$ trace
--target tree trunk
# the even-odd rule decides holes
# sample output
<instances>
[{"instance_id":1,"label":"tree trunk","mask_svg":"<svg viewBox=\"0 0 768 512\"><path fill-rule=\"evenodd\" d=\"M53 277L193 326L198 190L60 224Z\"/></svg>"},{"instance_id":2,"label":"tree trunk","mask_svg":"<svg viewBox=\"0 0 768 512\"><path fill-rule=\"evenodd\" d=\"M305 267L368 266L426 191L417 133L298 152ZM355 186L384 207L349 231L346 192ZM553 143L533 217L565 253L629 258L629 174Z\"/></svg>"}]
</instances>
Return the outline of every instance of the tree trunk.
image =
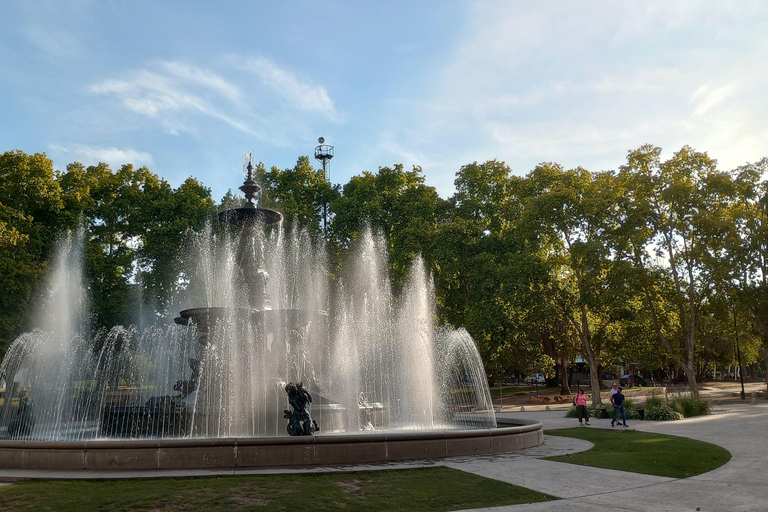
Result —
<instances>
[{"instance_id":1,"label":"tree trunk","mask_svg":"<svg viewBox=\"0 0 768 512\"><path fill-rule=\"evenodd\" d=\"M569 385L568 372L568 362L566 358L562 357L559 362L558 365L560 369L561 383L561 395L567 395L571 394Z\"/></svg>"},{"instance_id":2,"label":"tree trunk","mask_svg":"<svg viewBox=\"0 0 768 512\"><path fill-rule=\"evenodd\" d=\"M592 405L597 406L602 405L602 401L600 393L599 372L597 361L591 343L591 335L587 313L587 308L585 304L581 304L581 325L577 327L582 344L586 352L590 370L590 386L592 393Z\"/></svg>"}]
</instances>

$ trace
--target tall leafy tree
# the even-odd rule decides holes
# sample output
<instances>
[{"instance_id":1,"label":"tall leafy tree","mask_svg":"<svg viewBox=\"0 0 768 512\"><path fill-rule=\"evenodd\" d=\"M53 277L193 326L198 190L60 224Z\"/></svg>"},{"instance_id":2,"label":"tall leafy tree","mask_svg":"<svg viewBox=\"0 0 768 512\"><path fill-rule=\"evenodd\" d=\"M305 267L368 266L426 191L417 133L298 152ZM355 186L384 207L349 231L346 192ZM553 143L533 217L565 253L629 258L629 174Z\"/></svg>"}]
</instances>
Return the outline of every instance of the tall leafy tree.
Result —
<instances>
[{"instance_id":1,"label":"tall leafy tree","mask_svg":"<svg viewBox=\"0 0 768 512\"><path fill-rule=\"evenodd\" d=\"M52 163L44 154L29 155L21 151L7 151L0 156L0 358L4 353L6 348L21 331L29 312L30 303L40 279L47 268L47 262L56 237L65 224L61 214L63 206L60 189L54 174Z\"/></svg>"},{"instance_id":2,"label":"tall leafy tree","mask_svg":"<svg viewBox=\"0 0 768 512\"><path fill-rule=\"evenodd\" d=\"M702 307L721 292L722 276L728 273L722 263L727 262L725 241L734 235L735 226L729 220L730 210L736 199L736 188L730 176L716 169L716 162L706 155L685 146L668 160L661 162L661 148L646 145L629 153L626 165L622 166L620 175L628 184L625 190L631 190L622 203L620 214L624 222L621 232L621 256L632 261L659 340L675 362L686 373L692 393L698 397L696 351ZM668 275L669 289L660 289L653 278L654 272ZM674 329L668 329L664 319L672 310L675 317Z\"/></svg>"},{"instance_id":3,"label":"tall leafy tree","mask_svg":"<svg viewBox=\"0 0 768 512\"><path fill-rule=\"evenodd\" d=\"M393 167L381 167L376 174L365 172L352 178L343 188L342 194L334 199L331 204L333 215L331 237L342 254L367 225L382 232L387 238L392 276L396 284L400 285L407 275L412 260L430 246L435 229L445 210L445 203L438 195L435 189L426 185L422 171L418 166L407 172L401 164Z\"/></svg>"},{"instance_id":4,"label":"tall leafy tree","mask_svg":"<svg viewBox=\"0 0 768 512\"><path fill-rule=\"evenodd\" d=\"M762 160L739 167L734 172L734 179L737 187L739 199L733 208L731 221L736 227L736 231L726 242L729 247L728 253L732 263L730 267L732 273L728 278L728 287L734 294L732 299L738 299L739 304L744 309L738 317L751 322L742 322L753 329L743 329L741 333L748 334L752 331L761 339L762 356L768 372L768 178L768 157Z\"/></svg>"},{"instance_id":5,"label":"tall leafy tree","mask_svg":"<svg viewBox=\"0 0 768 512\"><path fill-rule=\"evenodd\" d=\"M322 170L313 168L308 157L302 156L298 160L294 168L282 170L274 166L266 172L261 164L257 167L257 177L262 183L262 205L276 208L284 214L286 223L297 222L315 238L322 236L330 215L329 205L338 195L338 191L326 179Z\"/></svg>"},{"instance_id":6,"label":"tall leafy tree","mask_svg":"<svg viewBox=\"0 0 768 512\"><path fill-rule=\"evenodd\" d=\"M434 243L429 255L433 262L438 302L443 319L449 323L467 328L478 343L489 375L494 380L505 368L514 367L525 373L536 371L551 374L553 360L542 352L543 307L541 290L549 279L539 254L526 238L526 233L518 227L523 205L522 197L524 180L511 174L509 167L501 161L491 161L464 165L457 174L455 182L457 191L451 199L453 206L446 219L438 224Z\"/></svg>"},{"instance_id":7,"label":"tall leafy tree","mask_svg":"<svg viewBox=\"0 0 768 512\"><path fill-rule=\"evenodd\" d=\"M135 306L143 300L149 299L163 311L179 282L178 275L181 270L180 250L184 234L191 228L199 228L213 214L214 206L209 190L190 177L176 190L145 167L135 168L129 164L124 165L117 171L113 171L104 163L86 168L82 164L74 163L59 177L66 209L70 216L83 218L87 224L86 261L91 296L97 325L109 327L134 322Z\"/></svg>"},{"instance_id":8,"label":"tall leafy tree","mask_svg":"<svg viewBox=\"0 0 768 512\"><path fill-rule=\"evenodd\" d=\"M581 168L565 171L559 164L544 163L537 166L529 175L529 200L526 206L526 221L532 228L543 230L538 239L545 242L543 246L552 278L548 295L552 305L570 324L578 336L590 367L590 381L594 403L600 405L599 359L600 349L594 336L596 326L603 328L610 319L604 297L606 276L610 267L610 253L606 242L615 222L613 214L616 200L613 176L609 173L593 173Z\"/></svg>"}]
</instances>

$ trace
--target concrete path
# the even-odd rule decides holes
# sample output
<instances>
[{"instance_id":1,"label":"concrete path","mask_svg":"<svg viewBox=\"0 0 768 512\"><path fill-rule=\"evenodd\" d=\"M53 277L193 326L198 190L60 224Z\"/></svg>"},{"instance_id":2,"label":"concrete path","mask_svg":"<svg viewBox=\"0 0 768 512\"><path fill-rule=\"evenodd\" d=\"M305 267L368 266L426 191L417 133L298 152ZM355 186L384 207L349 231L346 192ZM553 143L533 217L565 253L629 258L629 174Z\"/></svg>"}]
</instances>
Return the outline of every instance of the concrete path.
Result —
<instances>
[{"instance_id":1,"label":"concrete path","mask_svg":"<svg viewBox=\"0 0 768 512\"><path fill-rule=\"evenodd\" d=\"M445 463L453 467L548 493L565 499L553 502L473 510L519 511L605 510L617 511L768 511L768 487L765 476L768 470L768 404L763 401L753 404L747 403L733 402L716 406L713 415L672 422L629 421L631 427L641 431L676 435L706 441L722 446L731 452L732 458L727 464L711 472L685 479L665 478L551 462L537 459L533 451L553 445L554 438L546 435L543 447L525 451L533 456L527 461L525 455L519 457L517 463L512 459L485 463L481 460ZM563 418L562 411L524 413L524 417L541 420L546 429L562 428L577 425L576 420ZM609 419L594 419L592 428L611 428Z\"/></svg>"}]
</instances>

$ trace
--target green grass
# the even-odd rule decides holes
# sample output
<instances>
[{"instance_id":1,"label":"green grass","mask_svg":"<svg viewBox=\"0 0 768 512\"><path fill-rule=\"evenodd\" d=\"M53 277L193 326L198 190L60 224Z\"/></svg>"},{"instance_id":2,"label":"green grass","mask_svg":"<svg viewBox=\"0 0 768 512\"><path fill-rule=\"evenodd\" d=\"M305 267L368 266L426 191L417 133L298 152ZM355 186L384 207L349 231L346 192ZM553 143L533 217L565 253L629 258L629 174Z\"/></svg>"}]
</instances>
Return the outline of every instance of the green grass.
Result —
<instances>
[{"instance_id":1,"label":"green grass","mask_svg":"<svg viewBox=\"0 0 768 512\"><path fill-rule=\"evenodd\" d=\"M675 436L645 433L632 430L617 430L570 428L569 429L547 430L545 434L583 439L593 443L594 447L588 451L564 456L549 457L547 460L611 469L678 478L684 478L710 471L730 461L731 454L723 448L709 443Z\"/></svg>"},{"instance_id":2,"label":"green grass","mask_svg":"<svg viewBox=\"0 0 768 512\"><path fill-rule=\"evenodd\" d=\"M305 510L314 512L343 510L348 511L444 511L537 502L556 498L535 491L445 467L372 472L236 477L174 480L46 481L25 481L3 487L0 493L0 511L36 511L77 512L100 511L120 512L135 511L273 511Z\"/></svg>"}]
</instances>

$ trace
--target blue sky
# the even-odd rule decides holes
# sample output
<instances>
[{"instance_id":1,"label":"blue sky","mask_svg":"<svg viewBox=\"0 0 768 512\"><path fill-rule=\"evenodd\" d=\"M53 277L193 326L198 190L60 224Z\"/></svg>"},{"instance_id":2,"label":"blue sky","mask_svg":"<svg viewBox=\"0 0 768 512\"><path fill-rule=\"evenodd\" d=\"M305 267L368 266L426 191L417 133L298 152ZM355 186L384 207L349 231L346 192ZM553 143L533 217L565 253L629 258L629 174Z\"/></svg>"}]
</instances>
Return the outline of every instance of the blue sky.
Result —
<instances>
[{"instance_id":1,"label":"blue sky","mask_svg":"<svg viewBox=\"0 0 768 512\"><path fill-rule=\"evenodd\" d=\"M59 170L71 162L145 165L176 187L189 175L201 179L217 199L242 182L242 156L249 151L268 166L292 167L299 155L311 155L320 135L336 147L330 180L341 184L360 172L398 163L422 166L428 183L445 198L452 194L455 174L461 165L495 158L507 162L516 174L525 174L543 160L595 170L617 169L628 151L648 142L663 147L665 157L687 144L716 158L724 171L768 155L768 4L762 1L622 1L340 2L336 1L242 2L64 0L40 1L4 2L0 10L0 151L46 152Z\"/></svg>"}]
</instances>

